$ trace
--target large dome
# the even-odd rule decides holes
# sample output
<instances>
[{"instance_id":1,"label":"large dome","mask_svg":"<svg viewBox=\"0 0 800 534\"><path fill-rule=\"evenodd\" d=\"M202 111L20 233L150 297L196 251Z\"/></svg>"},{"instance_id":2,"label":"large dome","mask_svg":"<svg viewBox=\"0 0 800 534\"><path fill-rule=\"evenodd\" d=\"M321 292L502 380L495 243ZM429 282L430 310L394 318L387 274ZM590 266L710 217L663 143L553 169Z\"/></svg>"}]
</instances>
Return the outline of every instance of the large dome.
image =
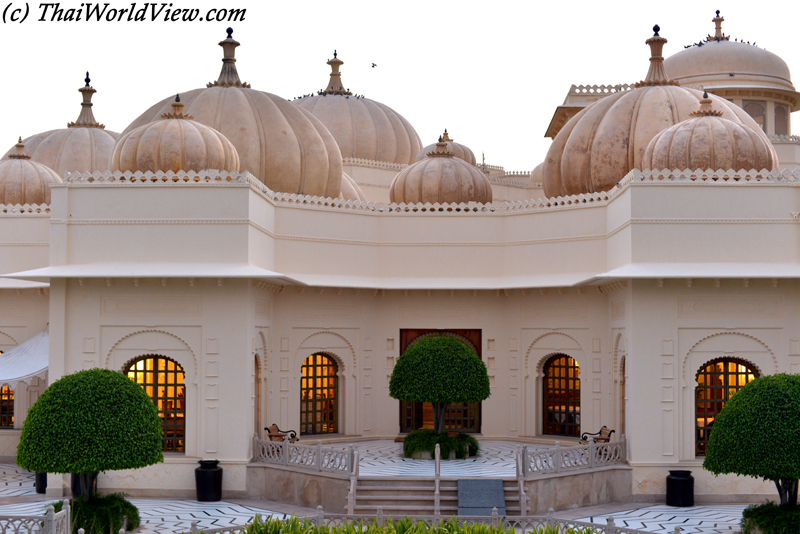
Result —
<instances>
[{"instance_id":1,"label":"large dome","mask_svg":"<svg viewBox=\"0 0 800 534\"><path fill-rule=\"evenodd\" d=\"M25 145L20 138L14 149L14 153L10 154L7 159L0 161L0 205L50 204L51 194L49 184L58 183L62 181L54 171L45 165L32 161L30 156L25 153Z\"/></svg>"},{"instance_id":2,"label":"large dome","mask_svg":"<svg viewBox=\"0 0 800 534\"><path fill-rule=\"evenodd\" d=\"M185 114L179 96L176 96L172 112L162 115L162 120L144 125L123 135L115 147L111 162L111 171L150 172L217 170L232 172L239 172L239 158L235 148L225 136L209 127L194 121L192 116Z\"/></svg>"},{"instance_id":3,"label":"large dome","mask_svg":"<svg viewBox=\"0 0 800 534\"><path fill-rule=\"evenodd\" d=\"M395 177L390 187L390 201L398 203L429 203L434 204L478 202L483 204L492 202L492 187L486 176L474 166L456 157L447 150L447 144L440 139L433 152L429 153L427 158L413 164L402 171Z\"/></svg>"},{"instance_id":4,"label":"large dome","mask_svg":"<svg viewBox=\"0 0 800 534\"><path fill-rule=\"evenodd\" d=\"M229 27L227 38L220 43L224 51L223 65L219 78L203 88L181 93L186 113L194 116L195 121L215 129L229 139L238 152L241 170L250 172L274 191L336 198L340 192L342 173L342 160L336 141L322 123L311 114L281 97L253 89L247 84L240 81L235 64L235 48L240 44L232 38L232 31ZM123 135L145 124L159 120L162 114L170 112L174 96L170 96L151 107L126 128Z\"/></svg>"},{"instance_id":5,"label":"large dome","mask_svg":"<svg viewBox=\"0 0 800 534\"><path fill-rule=\"evenodd\" d=\"M97 91L90 84L89 72L86 72L85 85L79 89L83 99L81 111L77 120L68 124L67 128L48 131L31 136L22 140L32 161L43 164L62 176L67 172L83 172L108 171L109 161L115 144L120 134L105 130L105 126L96 121L92 111L92 95ZM6 159L16 151L13 146L2 158Z\"/></svg>"},{"instance_id":6,"label":"large dome","mask_svg":"<svg viewBox=\"0 0 800 534\"><path fill-rule=\"evenodd\" d=\"M607 191L631 170L642 166L642 157L649 142L661 131L690 117L690 113L696 110L701 91L680 87L678 82L667 79L663 64L662 49L667 40L659 36L657 25L655 35L645 42L651 46L650 68L644 81L637 83L634 89L613 94L589 105L571 119L557 135L548 151L543 168L544 193L548 197ZM768 142L766 135L749 115L741 108L719 97L711 95L713 104L727 120L749 126Z\"/></svg>"},{"instance_id":7,"label":"large dome","mask_svg":"<svg viewBox=\"0 0 800 534\"><path fill-rule=\"evenodd\" d=\"M472 165L476 165L476 159L474 154L467 146L457 143L450 138L446 128L441 137L442 141L446 143L448 151L453 152L455 157L460 159ZM415 158L415 161L419 161L431 156L427 155L436 149L436 144L434 143L425 147L418 152Z\"/></svg>"},{"instance_id":8,"label":"large dome","mask_svg":"<svg viewBox=\"0 0 800 534\"><path fill-rule=\"evenodd\" d=\"M417 133L407 120L388 106L361 96L353 95L349 89L345 89L339 68L343 63L334 51L334 59L327 61L332 69L328 86L316 95L300 98L293 103L310 112L326 126L336 140L344 158L355 158L399 164L411 164L422 147L421 141Z\"/></svg>"},{"instance_id":9,"label":"large dome","mask_svg":"<svg viewBox=\"0 0 800 534\"><path fill-rule=\"evenodd\" d=\"M699 86L706 88L747 87L776 90L793 97L794 110L800 109L799 97L791 81L790 71L786 63L777 55L747 42L733 40L722 32L721 24L724 20L717 10L717 16L712 20L716 25L716 34L690 46L666 59L664 65L667 75L684 85Z\"/></svg>"},{"instance_id":10,"label":"large dome","mask_svg":"<svg viewBox=\"0 0 800 534\"><path fill-rule=\"evenodd\" d=\"M691 113L692 118L677 124L657 134L649 143L644 153L642 166L646 169L699 169L748 170L777 170L778 158L771 143L763 138L757 131L745 125L733 122L721 117L722 113L712 108L712 101L705 92L700 102L700 110Z\"/></svg>"}]
</instances>

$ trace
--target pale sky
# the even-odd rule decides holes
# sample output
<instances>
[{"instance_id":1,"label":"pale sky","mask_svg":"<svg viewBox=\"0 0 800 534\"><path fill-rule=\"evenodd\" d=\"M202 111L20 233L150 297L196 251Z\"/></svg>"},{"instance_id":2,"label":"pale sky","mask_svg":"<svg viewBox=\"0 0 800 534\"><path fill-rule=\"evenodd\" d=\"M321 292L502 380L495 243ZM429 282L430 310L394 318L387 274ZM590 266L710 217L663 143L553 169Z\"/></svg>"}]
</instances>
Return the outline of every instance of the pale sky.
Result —
<instances>
[{"instance_id":1,"label":"pale sky","mask_svg":"<svg viewBox=\"0 0 800 534\"><path fill-rule=\"evenodd\" d=\"M795 26L800 16L800 1L710 1L610 2L471 1L449 2L307 1L284 2L241 0L172 0L167 9L199 8L202 16L210 8L246 8L244 22L162 22L95 22L48 22L36 20L43 14L39 3L31 2L29 18L23 23L5 22L0 37L5 52L4 81L5 109L0 131L3 152L21 137L64 126L78 117L84 76L88 69L94 89L94 116L110 130L119 132L155 102L176 93L190 91L218 78L223 50L218 45L230 24L240 45L236 53L239 75L253 87L288 99L325 88L330 70L326 62L337 48L346 88L394 108L414 126L425 145L433 142L446 127L454 140L470 147L478 158L511 171L529 171L544 159L550 140L543 137L555 108L562 103L571 84L629 84L643 79L648 69L649 48L644 44L657 22L668 41L663 51L666 57L714 32L714 10L721 9L724 32L772 51L784 59L795 74L794 86L800 86L800 47ZM88 0L60 2L60 9L79 8ZM130 8L131 1L110 0L110 9ZM11 10L27 6L19 0L11 0ZM796 112L794 134L800 132L800 118Z\"/></svg>"}]
</instances>

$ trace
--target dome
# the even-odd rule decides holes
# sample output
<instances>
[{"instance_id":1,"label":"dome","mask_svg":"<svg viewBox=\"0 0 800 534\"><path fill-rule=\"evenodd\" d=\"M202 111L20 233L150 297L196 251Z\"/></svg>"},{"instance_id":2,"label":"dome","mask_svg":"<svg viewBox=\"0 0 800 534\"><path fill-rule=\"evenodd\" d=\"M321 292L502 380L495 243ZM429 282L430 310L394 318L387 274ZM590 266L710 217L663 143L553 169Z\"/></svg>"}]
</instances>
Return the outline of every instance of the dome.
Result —
<instances>
[{"instance_id":1,"label":"dome","mask_svg":"<svg viewBox=\"0 0 800 534\"><path fill-rule=\"evenodd\" d=\"M610 189L633 168L642 168L642 157L650 140L663 130L690 117L690 113L696 110L701 91L680 87L676 81L666 79L661 51L667 40L659 36L657 25L655 35L646 41L651 48L650 68L644 81L636 83L634 89L611 94L589 105L568 121L555 138L548 151L543 168L545 196L549 197L606 191ZM738 124L744 124L755 130L768 143L768 138L749 115L741 108L719 97L710 95L715 107L727 119Z\"/></svg>"},{"instance_id":2,"label":"dome","mask_svg":"<svg viewBox=\"0 0 800 534\"><path fill-rule=\"evenodd\" d=\"M327 61L332 70L328 86L316 95L304 97L294 101L296 105L310 112L322 122L330 131L335 139L344 158L355 158L399 164L411 164L422 146L421 141L417 133L408 121L386 105L352 93L344 87L339 69L343 63L334 51L334 59Z\"/></svg>"},{"instance_id":3,"label":"dome","mask_svg":"<svg viewBox=\"0 0 800 534\"><path fill-rule=\"evenodd\" d=\"M192 116L184 113L180 97L176 96L172 112L163 114L161 120L144 125L122 135L115 148L111 161L111 171L152 172L218 170L233 172L239 171L239 158L236 150L230 141L218 131L194 121Z\"/></svg>"},{"instance_id":4,"label":"dome","mask_svg":"<svg viewBox=\"0 0 800 534\"><path fill-rule=\"evenodd\" d=\"M715 88L746 88L779 90L794 101L793 111L800 109L799 97L791 81L790 71L786 63L777 55L747 42L732 40L722 32L721 24L724 20L717 10L717 16L711 21L716 23L716 33L667 58L663 64L668 76L684 85L701 86L708 89Z\"/></svg>"},{"instance_id":5,"label":"dome","mask_svg":"<svg viewBox=\"0 0 800 534\"><path fill-rule=\"evenodd\" d=\"M49 184L62 182L57 173L45 165L32 161L31 157L25 153L25 145L21 138L14 148L14 152L0 162L0 205L50 204L51 193Z\"/></svg>"},{"instance_id":6,"label":"dome","mask_svg":"<svg viewBox=\"0 0 800 534\"><path fill-rule=\"evenodd\" d=\"M341 198L345 200L362 201L366 202L367 198L360 186L347 174L343 172L342 179Z\"/></svg>"},{"instance_id":7,"label":"dome","mask_svg":"<svg viewBox=\"0 0 800 534\"><path fill-rule=\"evenodd\" d=\"M542 162L533 169L530 176L530 183L541 185L543 181L543 169L544 163Z\"/></svg>"},{"instance_id":8,"label":"dome","mask_svg":"<svg viewBox=\"0 0 800 534\"><path fill-rule=\"evenodd\" d=\"M390 201L397 203L429 203L434 204L478 202L486 204L492 202L492 189L489 180L480 170L455 157L452 152L448 152L446 143L440 138L433 152L429 153L428 157L406 168L397 175L390 186Z\"/></svg>"},{"instance_id":9,"label":"dome","mask_svg":"<svg viewBox=\"0 0 800 534\"><path fill-rule=\"evenodd\" d=\"M233 144L239 156L241 171L248 171L274 191L336 198L340 192L342 168L341 154L332 135L314 116L281 97L253 89L247 84L240 81L235 64L235 48L240 44L232 38L232 29L228 28L228 37L219 43L224 52L222 69L218 79L205 87L180 94L186 113L194 116L194 121L217 130ZM124 135L146 124L159 120L162 114L170 112L173 97L168 97L149 108L126 128Z\"/></svg>"},{"instance_id":10,"label":"dome","mask_svg":"<svg viewBox=\"0 0 800 534\"><path fill-rule=\"evenodd\" d=\"M79 89L83 99L81 111L76 122L69 123L65 129L51 130L31 136L23 140L32 161L45 165L55 171L60 177L67 172L81 172L108 171L109 161L115 144L120 134L105 130L105 126L96 121L93 115L91 97L97 91L90 86L89 72L86 72L85 85ZM13 146L3 157L4 160L16 151Z\"/></svg>"},{"instance_id":11,"label":"dome","mask_svg":"<svg viewBox=\"0 0 800 534\"><path fill-rule=\"evenodd\" d=\"M472 165L476 165L476 159L474 153L467 147L458 143L455 143L449 136L446 128L441 138L447 144L447 151L452 152L456 158L458 158ZM420 150L416 155L415 161L420 161L428 156L427 154L431 152L436 148L436 144L431 144Z\"/></svg>"},{"instance_id":12,"label":"dome","mask_svg":"<svg viewBox=\"0 0 800 534\"><path fill-rule=\"evenodd\" d=\"M713 109L706 92L700 102L700 110L691 113L692 118L679 123L657 134L650 142L645 151L642 164L645 169L717 169L750 170L776 170L778 159L771 144L750 127L722 118L722 113Z\"/></svg>"}]
</instances>

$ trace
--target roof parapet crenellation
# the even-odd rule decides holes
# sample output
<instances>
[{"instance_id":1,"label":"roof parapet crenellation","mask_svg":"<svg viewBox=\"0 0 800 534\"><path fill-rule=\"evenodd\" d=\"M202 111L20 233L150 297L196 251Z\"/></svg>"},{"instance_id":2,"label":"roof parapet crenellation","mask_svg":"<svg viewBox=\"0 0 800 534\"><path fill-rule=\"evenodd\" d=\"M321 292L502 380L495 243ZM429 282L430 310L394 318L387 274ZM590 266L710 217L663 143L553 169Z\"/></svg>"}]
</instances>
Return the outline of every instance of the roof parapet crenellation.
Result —
<instances>
[{"instance_id":1,"label":"roof parapet crenellation","mask_svg":"<svg viewBox=\"0 0 800 534\"><path fill-rule=\"evenodd\" d=\"M18 204L13 205L11 204L4 205L0 203L0 215L31 215L50 214L50 207L46 204L26 204L22 205Z\"/></svg>"},{"instance_id":2,"label":"roof parapet crenellation","mask_svg":"<svg viewBox=\"0 0 800 534\"><path fill-rule=\"evenodd\" d=\"M360 158L344 157L343 160L343 165L352 165L365 167L380 168L395 170L402 170L409 166L406 164L402 164L373 160L369 160Z\"/></svg>"},{"instance_id":3,"label":"roof parapet crenellation","mask_svg":"<svg viewBox=\"0 0 800 534\"><path fill-rule=\"evenodd\" d=\"M571 85L568 94L573 95L608 95L624 91L628 91L634 89L634 85L625 83L626 84L604 85Z\"/></svg>"},{"instance_id":4,"label":"roof parapet crenellation","mask_svg":"<svg viewBox=\"0 0 800 534\"><path fill-rule=\"evenodd\" d=\"M773 171L765 169L758 171L754 169L747 171L743 170L735 171L731 169L727 170L701 169L692 170L688 169L662 170L643 170L633 169L620 180L615 188L622 187L633 181L640 182L675 182L685 186L689 183L708 184L730 184L773 183L777 184L794 183L800 183L800 169L792 171L787 169L781 171L777 170Z\"/></svg>"},{"instance_id":5,"label":"roof parapet crenellation","mask_svg":"<svg viewBox=\"0 0 800 534\"><path fill-rule=\"evenodd\" d=\"M212 170L206 170L198 172L182 170L176 173L172 171L143 172L139 171L133 173L129 171L79 172L66 173L63 182L69 185L116 184L163 184L167 185L174 184L215 183L219 184L234 183L242 184L257 180L250 172L243 173Z\"/></svg>"},{"instance_id":6,"label":"roof parapet crenellation","mask_svg":"<svg viewBox=\"0 0 800 534\"><path fill-rule=\"evenodd\" d=\"M768 135L769 139L772 143L787 144L800 144L800 136L796 135Z\"/></svg>"}]
</instances>

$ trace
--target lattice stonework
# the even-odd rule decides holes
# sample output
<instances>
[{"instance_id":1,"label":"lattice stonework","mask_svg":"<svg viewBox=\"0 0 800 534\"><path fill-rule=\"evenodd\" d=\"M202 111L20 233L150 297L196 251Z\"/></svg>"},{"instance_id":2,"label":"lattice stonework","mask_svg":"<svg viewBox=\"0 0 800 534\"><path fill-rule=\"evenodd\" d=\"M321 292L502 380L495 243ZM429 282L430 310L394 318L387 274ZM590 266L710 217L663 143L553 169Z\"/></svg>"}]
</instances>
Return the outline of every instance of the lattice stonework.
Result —
<instances>
[{"instance_id":1,"label":"lattice stonework","mask_svg":"<svg viewBox=\"0 0 800 534\"><path fill-rule=\"evenodd\" d=\"M580 368L573 358L565 355L555 355L544 364L543 393L543 433L548 434L570 436L580 436Z\"/></svg>"},{"instance_id":2,"label":"lattice stonework","mask_svg":"<svg viewBox=\"0 0 800 534\"><path fill-rule=\"evenodd\" d=\"M163 356L146 356L136 360L125 369L127 376L143 387L156 406L162 422L163 451L185 452L185 397L184 372L181 366L174 361Z\"/></svg>"},{"instance_id":3,"label":"lattice stonework","mask_svg":"<svg viewBox=\"0 0 800 534\"><path fill-rule=\"evenodd\" d=\"M9 388L8 386L3 386L0 390L0 428L14 428L14 390Z\"/></svg>"},{"instance_id":4,"label":"lattice stonework","mask_svg":"<svg viewBox=\"0 0 800 534\"><path fill-rule=\"evenodd\" d=\"M338 429L338 392L337 363L331 358L323 354L314 354L305 359L301 369L302 373L301 383L300 434L313 434L336 433Z\"/></svg>"},{"instance_id":5,"label":"lattice stonework","mask_svg":"<svg viewBox=\"0 0 800 534\"><path fill-rule=\"evenodd\" d=\"M726 401L743 386L759 376L758 372L750 367L749 363L739 359L727 358L722 358L709 363L697 373L697 386L695 391L696 407L695 413L696 425L696 455L705 455L708 440L715 419L722 409Z\"/></svg>"}]
</instances>

